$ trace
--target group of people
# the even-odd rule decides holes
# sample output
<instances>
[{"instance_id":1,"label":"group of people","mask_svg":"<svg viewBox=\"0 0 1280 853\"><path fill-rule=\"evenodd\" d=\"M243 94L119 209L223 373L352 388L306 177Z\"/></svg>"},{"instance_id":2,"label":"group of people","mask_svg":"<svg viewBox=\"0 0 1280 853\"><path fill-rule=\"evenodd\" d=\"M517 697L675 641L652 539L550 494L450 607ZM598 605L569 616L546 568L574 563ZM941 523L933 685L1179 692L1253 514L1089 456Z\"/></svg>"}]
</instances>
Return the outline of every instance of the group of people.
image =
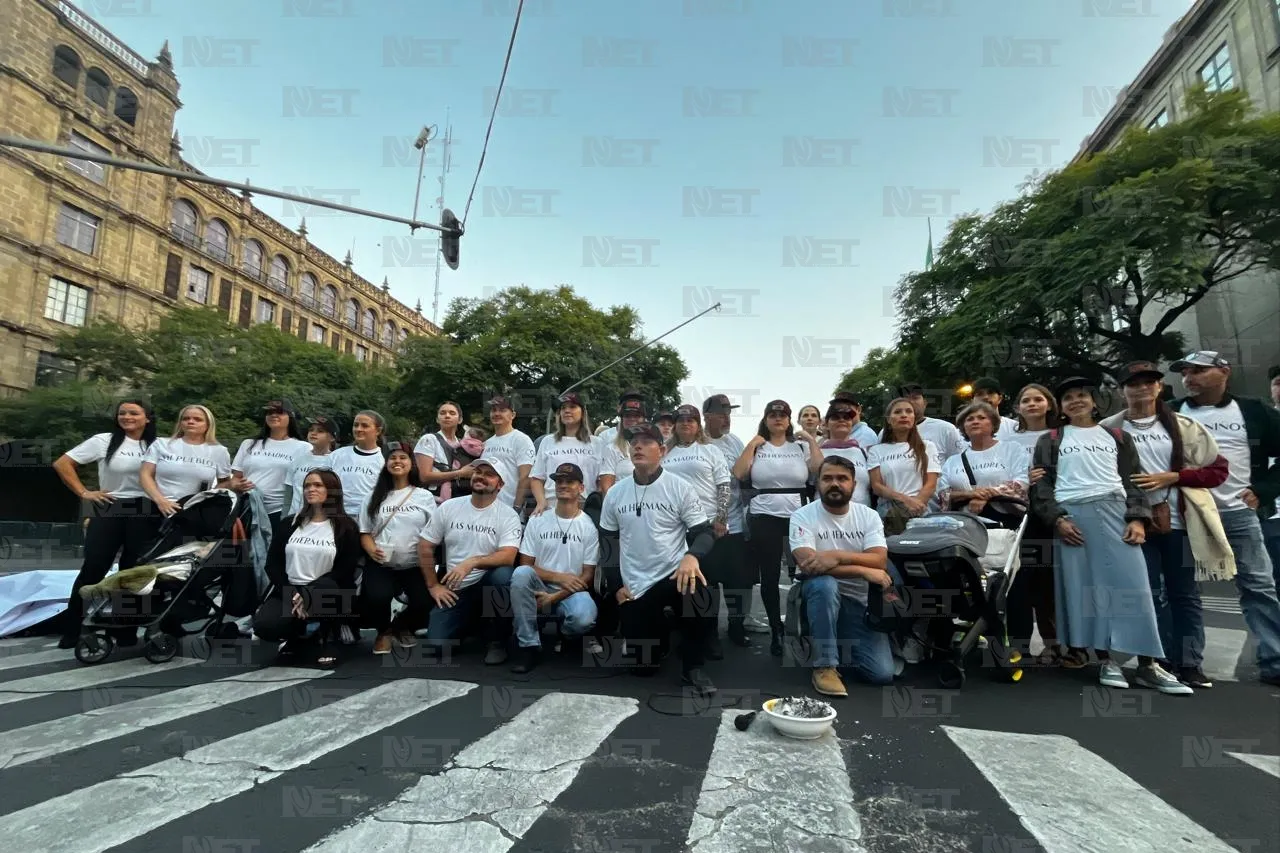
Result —
<instances>
[{"instance_id":1,"label":"group of people","mask_svg":"<svg viewBox=\"0 0 1280 853\"><path fill-rule=\"evenodd\" d=\"M476 635L486 640L485 663L528 673L540 662L545 627L555 625L566 642L590 655L618 636L637 674L657 671L677 631L683 684L705 695L716 691L705 664L725 656L718 626L723 609L730 643L748 648L753 590L758 584L772 656L784 654L781 573L791 566L804 612L813 689L828 696L847 695L841 670L873 684L886 684L923 653L867 626L868 591L901 583L886 544L915 518L939 511L963 511L1001 520L1029 510L1019 573L1008 599L1009 639L1029 654L1034 625L1045 645L1038 664L1082 669L1096 657L1102 685L1130 687L1113 655L1138 656L1135 684L1173 694L1212 687L1202 670L1204 636L1198 582L1234 578L1265 682L1280 685L1280 611L1273 566L1280 558L1280 375L1273 377L1271 405L1229 393L1230 364L1215 352L1194 352L1172 364L1187 392L1168 400L1161 370L1149 361L1129 364L1115 378L1124 395L1124 411L1103 419L1097 385L1083 378L1020 388L1006 417L1002 389L990 378L974 382L973 399L952 421L929 416L924 388L909 384L889 403L881 430L867 425L857 396L838 392L824 409L771 400L747 443L729 431L735 407L724 394L668 412L652 412L639 392L622 394L614 427L594 431L583 399L571 392L558 400L555 431L535 441L515 427L512 403L500 395L486 402L489 429L469 426L456 402L439 404L436 429L412 444L386 438L384 418L370 410L356 414L347 446L328 417L303 420L284 399L265 405L259 435L242 443L233 458L217 441L214 414L201 405L184 408L173 436L157 439L154 413L139 399L119 403L112 431L90 437L54 464L63 481L92 508L83 565L69 603L63 647L73 646L80 630L79 586L101 581L118 555L120 569L136 564L163 519L203 489L227 488L250 495L273 533L265 564L272 590L252 618L252 632L290 656L311 651L322 666L337 663L336 644L356 644L361 628L373 628L375 655L400 647L453 645ZM88 491L75 466L97 462L99 489Z\"/></svg>"}]
</instances>

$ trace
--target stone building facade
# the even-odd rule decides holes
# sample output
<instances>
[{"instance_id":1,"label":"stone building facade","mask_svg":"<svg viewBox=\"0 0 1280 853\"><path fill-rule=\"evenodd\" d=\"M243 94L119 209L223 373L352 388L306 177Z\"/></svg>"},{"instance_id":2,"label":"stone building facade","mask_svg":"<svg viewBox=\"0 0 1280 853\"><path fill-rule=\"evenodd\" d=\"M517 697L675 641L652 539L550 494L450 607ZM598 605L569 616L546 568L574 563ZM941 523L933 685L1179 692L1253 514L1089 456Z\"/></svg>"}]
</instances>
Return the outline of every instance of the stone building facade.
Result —
<instances>
[{"instance_id":1,"label":"stone building facade","mask_svg":"<svg viewBox=\"0 0 1280 853\"><path fill-rule=\"evenodd\" d=\"M1163 42L1132 83L1119 92L1114 105L1083 144L1078 157L1108 149L1117 142L1126 126L1158 127L1180 118L1186 91L1202 79L1212 89L1240 88L1261 112L1280 111L1280 0L1198 0L1169 30ZM1216 288L1175 322L1170 330L1183 333L1190 348L1218 350L1233 361L1233 385L1238 392L1268 398L1267 369L1280 363L1280 273L1253 271ZM1164 310L1155 305L1153 314Z\"/></svg>"},{"instance_id":2,"label":"stone building facade","mask_svg":"<svg viewBox=\"0 0 1280 853\"><path fill-rule=\"evenodd\" d=\"M305 219L295 232L255 207L245 194L157 175L0 146L0 397L75 375L75 366L56 356L53 336L102 317L136 328L149 328L174 306L198 304L216 308L241 327L266 321L302 338L374 364L391 362L405 337L440 333L420 312L392 298L386 281L379 287L354 273L349 253L342 263L307 241ZM183 159L173 125L182 103L167 43L154 61L146 61L77 8L60 0L0 0L0 133L201 174Z\"/></svg>"}]
</instances>

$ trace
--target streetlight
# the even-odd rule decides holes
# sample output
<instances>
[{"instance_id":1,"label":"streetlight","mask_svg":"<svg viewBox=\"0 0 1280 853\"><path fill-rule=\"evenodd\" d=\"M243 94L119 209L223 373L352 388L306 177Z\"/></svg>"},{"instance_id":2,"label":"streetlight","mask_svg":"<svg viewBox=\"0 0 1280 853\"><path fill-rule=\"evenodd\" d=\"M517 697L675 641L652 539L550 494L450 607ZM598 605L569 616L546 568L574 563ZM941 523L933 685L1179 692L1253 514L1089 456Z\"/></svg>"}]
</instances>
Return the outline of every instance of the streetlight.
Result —
<instances>
[{"instance_id":1,"label":"streetlight","mask_svg":"<svg viewBox=\"0 0 1280 853\"><path fill-rule=\"evenodd\" d=\"M959 387L956 392L958 396L966 398L972 396L974 390L972 384L966 383Z\"/></svg>"}]
</instances>

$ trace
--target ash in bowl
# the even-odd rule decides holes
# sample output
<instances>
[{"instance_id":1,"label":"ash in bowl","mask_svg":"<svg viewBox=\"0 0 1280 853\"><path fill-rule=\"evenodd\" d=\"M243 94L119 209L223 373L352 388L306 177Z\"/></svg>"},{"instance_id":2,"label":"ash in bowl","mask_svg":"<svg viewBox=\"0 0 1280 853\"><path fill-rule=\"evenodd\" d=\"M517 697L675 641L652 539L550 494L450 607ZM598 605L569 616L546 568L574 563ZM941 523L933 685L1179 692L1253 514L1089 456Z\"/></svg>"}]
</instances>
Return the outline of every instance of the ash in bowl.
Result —
<instances>
[{"instance_id":1,"label":"ash in bowl","mask_svg":"<svg viewBox=\"0 0 1280 853\"><path fill-rule=\"evenodd\" d=\"M821 719L834 714L834 709L829 703L802 696L800 697L790 697L778 700L770 709L775 713L783 716L801 719Z\"/></svg>"}]
</instances>

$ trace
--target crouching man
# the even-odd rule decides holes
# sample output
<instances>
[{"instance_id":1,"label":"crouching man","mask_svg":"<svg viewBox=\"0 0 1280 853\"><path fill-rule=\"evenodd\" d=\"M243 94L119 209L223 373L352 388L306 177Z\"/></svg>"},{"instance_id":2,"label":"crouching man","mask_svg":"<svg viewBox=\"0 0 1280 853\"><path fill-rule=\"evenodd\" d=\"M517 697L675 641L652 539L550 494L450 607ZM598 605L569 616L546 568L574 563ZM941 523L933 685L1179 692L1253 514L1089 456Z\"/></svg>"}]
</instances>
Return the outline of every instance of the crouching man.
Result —
<instances>
[{"instance_id":1,"label":"crouching man","mask_svg":"<svg viewBox=\"0 0 1280 853\"><path fill-rule=\"evenodd\" d=\"M520 551L520 563L511 580L511 602L519 650L512 672L527 673L537 666L541 645L537 616L539 610L554 612L563 619L561 630L566 636L581 637L594 627L598 610L590 592L599 560L599 537L593 522L581 509L584 475L579 466L566 462L558 466L550 478L555 482L555 511L533 517L526 527Z\"/></svg>"},{"instance_id":2,"label":"crouching man","mask_svg":"<svg viewBox=\"0 0 1280 853\"><path fill-rule=\"evenodd\" d=\"M864 505L851 502L856 472L851 462L841 457L827 456L819 469L816 486L821 502L810 502L792 515L790 521L790 544L797 566L812 645L813 688L823 695L842 697L848 694L837 668L841 665L841 651L848 651L843 664L864 680L877 685L891 684L895 669L888 635L868 628L863 620L867 611L868 582L888 589L893 583L887 570L887 548L882 521L877 512Z\"/></svg>"}]
</instances>

